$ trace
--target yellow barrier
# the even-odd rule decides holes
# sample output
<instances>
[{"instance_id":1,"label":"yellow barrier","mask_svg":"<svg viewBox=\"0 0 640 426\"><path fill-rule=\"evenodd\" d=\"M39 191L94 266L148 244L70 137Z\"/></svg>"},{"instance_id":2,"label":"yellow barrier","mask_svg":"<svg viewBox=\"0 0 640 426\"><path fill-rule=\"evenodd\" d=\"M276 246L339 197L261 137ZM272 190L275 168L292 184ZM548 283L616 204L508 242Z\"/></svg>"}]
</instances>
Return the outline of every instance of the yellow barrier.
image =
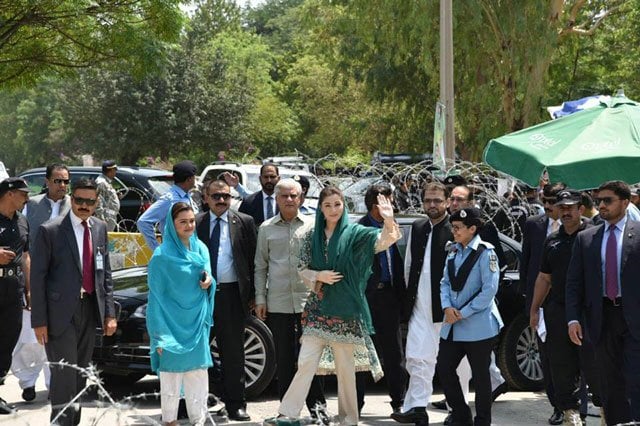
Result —
<instances>
[{"instance_id":1,"label":"yellow barrier","mask_svg":"<svg viewBox=\"0 0 640 426\"><path fill-rule=\"evenodd\" d=\"M147 265L152 255L152 251L147 245L141 233L108 232L109 244L109 249L110 263L113 270L136 266L143 266Z\"/></svg>"}]
</instances>

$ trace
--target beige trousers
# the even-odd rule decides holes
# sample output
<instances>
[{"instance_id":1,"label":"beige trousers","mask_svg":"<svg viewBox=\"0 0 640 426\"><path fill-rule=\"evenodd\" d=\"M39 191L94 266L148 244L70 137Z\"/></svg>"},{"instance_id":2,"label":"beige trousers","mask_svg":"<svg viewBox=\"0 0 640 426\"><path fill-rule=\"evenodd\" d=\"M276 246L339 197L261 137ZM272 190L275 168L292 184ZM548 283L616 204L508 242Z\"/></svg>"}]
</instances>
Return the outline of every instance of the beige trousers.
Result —
<instances>
[{"instance_id":1,"label":"beige trousers","mask_svg":"<svg viewBox=\"0 0 640 426\"><path fill-rule=\"evenodd\" d=\"M313 336L302 336L298 362L298 370L282 400L278 412L289 417L298 418L303 407L313 378L316 372L324 347L329 345L333 351L338 385L338 414L341 425L356 425L358 421L358 408L355 379L354 344L330 342Z\"/></svg>"},{"instance_id":2,"label":"beige trousers","mask_svg":"<svg viewBox=\"0 0 640 426\"><path fill-rule=\"evenodd\" d=\"M196 425L204 425L207 413L208 385L208 376L207 369L198 369L180 373L166 372L159 372L161 394L161 403L162 421L168 423L177 420L177 416L181 387L184 391L184 397L189 418L191 424Z\"/></svg>"}]
</instances>

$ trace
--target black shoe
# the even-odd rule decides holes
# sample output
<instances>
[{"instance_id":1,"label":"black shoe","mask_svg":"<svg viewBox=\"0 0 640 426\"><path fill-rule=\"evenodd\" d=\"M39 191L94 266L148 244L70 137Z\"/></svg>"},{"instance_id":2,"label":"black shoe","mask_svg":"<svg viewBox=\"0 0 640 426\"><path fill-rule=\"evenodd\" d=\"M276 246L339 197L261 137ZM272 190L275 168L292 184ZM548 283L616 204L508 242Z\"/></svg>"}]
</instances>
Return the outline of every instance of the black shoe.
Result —
<instances>
[{"instance_id":1,"label":"black shoe","mask_svg":"<svg viewBox=\"0 0 640 426\"><path fill-rule=\"evenodd\" d=\"M444 400L432 402L431 404L433 408L440 410L447 411L448 409L445 398Z\"/></svg>"},{"instance_id":2,"label":"black shoe","mask_svg":"<svg viewBox=\"0 0 640 426\"><path fill-rule=\"evenodd\" d=\"M321 405L316 408L311 410L310 411L311 418L315 420L317 424L326 425L324 426L330 425L331 419L328 413L324 404Z\"/></svg>"},{"instance_id":3,"label":"black shoe","mask_svg":"<svg viewBox=\"0 0 640 426\"><path fill-rule=\"evenodd\" d=\"M32 387L28 387L24 389L23 388L22 396L23 400L29 402L34 400L36 396L35 388L33 385Z\"/></svg>"},{"instance_id":4,"label":"black shoe","mask_svg":"<svg viewBox=\"0 0 640 426\"><path fill-rule=\"evenodd\" d=\"M231 410L227 410L228 412L228 416L227 416L230 420L239 421L249 421L252 419L251 418L247 413L245 408L237 408L239 409Z\"/></svg>"},{"instance_id":5,"label":"black shoe","mask_svg":"<svg viewBox=\"0 0 640 426\"><path fill-rule=\"evenodd\" d=\"M452 424L452 412L449 412L445 419L444 418L443 425L447 426Z\"/></svg>"},{"instance_id":6,"label":"black shoe","mask_svg":"<svg viewBox=\"0 0 640 426\"><path fill-rule=\"evenodd\" d=\"M400 423L417 423L421 421L428 421L428 415L426 411L426 407L414 407L409 410L405 412L393 413L391 414L391 418L396 421Z\"/></svg>"},{"instance_id":7,"label":"black shoe","mask_svg":"<svg viewBox=\"0 0 640 426\"><path fill-rule=\"evenodd\" d=\"M400 406L392 406L392 413L401 413L402 407Z\"/></svg>"},{"instance_id":8,"label":"black shoe","mask_svg":"<svg viewBox=\"0 0 640 426\"><path fill-rule=\"evenodd\" d=\"M0 415L6 415L15 413L15 405L11 404L10 404L4 400L5 399L0 398Z\"/></svg>"},{"instance_id":9,"label":"black shoe","mask_svg":"<svg viewBox=\"0 0 640 426\"><path fill-rule=\"evenodd\" d=\"M506 382L501 383L496 389L492 391L492 401L495 401L499 396L508 392L508 386Z\"/></svg>"},{"instance_id":10,"label":"black shoe","mask_svg":"<svg viewBox=\"0 0 640 426\"><path fill-rule=\"evenodd\" d=\"M186 403L184 399L180 399L178 408L177 417L178 420L183 419L188 419L188 413L186 407Z\"/></svg>"},{"instance_id":11,"label":"black shoe","mask_svg":"<svg viewBox=\"0 0 640 426\"><path fill-rule=\"evenodd\" d=\"M563 423L564 419L564 413L558 409L554 409L552 416L548 419L548 423L551 425L560 425Z\"/></svg>"}]
</instances>

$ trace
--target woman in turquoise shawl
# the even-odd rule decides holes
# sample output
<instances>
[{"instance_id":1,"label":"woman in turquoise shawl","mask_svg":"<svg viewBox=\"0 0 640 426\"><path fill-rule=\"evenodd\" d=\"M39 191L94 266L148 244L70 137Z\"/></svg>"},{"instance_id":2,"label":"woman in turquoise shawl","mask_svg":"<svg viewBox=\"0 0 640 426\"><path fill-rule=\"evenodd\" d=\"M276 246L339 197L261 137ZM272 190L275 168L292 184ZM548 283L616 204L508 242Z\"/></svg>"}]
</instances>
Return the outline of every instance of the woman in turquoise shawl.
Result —
<instances>
[{"instance_id":1,"label":"woman in turquoise shawl","mask_svg":"<svg viewBox=\"0 0 640 426\"><path fill-rule=\"evenodd\" d=\"M370 370L376 380L382 376L380 365L370 335L374 332L365 292L367 281L372 271L373 254L385 250L400 238L400 231L393 218L393 208L387 197L379 196L377 202L380 213L384 219L383 230L349 223L343 195L337 187L326 187L320 194L314 230L308 235L302 248L300 274L303 280L312 291L307 301L303 314L303 333L298 361L298 370L280 405L279 412L281 416L298 417L303 406L312 379L315 374L337 374L339 415L340 424L356 425L359 417L354 373L358 370Z\"/></svg>"},{"instance_id":2,"label":"woman in turquoise shawl","mask_svg":"<svg viewBox=\"0 0 640 426\"><path fill-rule=\"evenodd\" d=\"M195 215L190 205L180 202L173 205L167 216L163 236L163 243L155 250L148 267L148 279L149 293L146 319L150 342L151 368L160 376L162 419L167 424L177 424L177 413L181 387L183 387L189 417L192 424L204 424L206 417L206 406L208 394L208 379L207 370L212 364L209 342L209 333L212 326L215 285L212 281L208 248L195 235Z\"/></svg>"}]
</instances>

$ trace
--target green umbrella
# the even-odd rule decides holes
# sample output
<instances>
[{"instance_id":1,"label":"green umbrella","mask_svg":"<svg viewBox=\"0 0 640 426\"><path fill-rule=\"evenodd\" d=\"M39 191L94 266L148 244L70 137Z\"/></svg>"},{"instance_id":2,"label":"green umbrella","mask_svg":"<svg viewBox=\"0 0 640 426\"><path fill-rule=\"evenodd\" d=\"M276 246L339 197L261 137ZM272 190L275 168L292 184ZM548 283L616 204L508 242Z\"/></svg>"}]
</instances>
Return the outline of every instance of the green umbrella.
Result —
<instances>
[{"instance_id":1,"label":"green umbrella","mask_svg":"<svg viewBox=\"0 0 640 426\"><path fill-rule=\"evenodd\" d=\"M574 189L588 189L597 187L602 183L609 180L622 180L631 184L640 182L640 104L620 95L598 106L557 119L543 123L491 140L484 151L484 161L495 169L510 175L532 186L537 186L542 173L546 168L551 182L563 182Z\"/></svg>"}]
</instances>

